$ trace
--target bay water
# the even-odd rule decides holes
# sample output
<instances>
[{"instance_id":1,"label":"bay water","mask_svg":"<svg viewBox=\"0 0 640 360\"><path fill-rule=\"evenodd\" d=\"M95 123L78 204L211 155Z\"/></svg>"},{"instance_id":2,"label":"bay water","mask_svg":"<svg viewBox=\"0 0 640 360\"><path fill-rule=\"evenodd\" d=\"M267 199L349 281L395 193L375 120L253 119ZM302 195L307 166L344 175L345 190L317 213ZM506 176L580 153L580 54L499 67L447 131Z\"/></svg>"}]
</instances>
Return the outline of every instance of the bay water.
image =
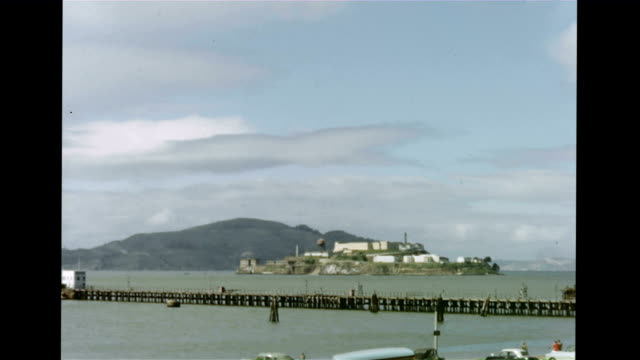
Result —
<instances>
[{"instance_id":1,"label":"bay water","mask_svg":"<svg viewBox=\"0 0 640 360\"><path fill-rule=\"evenodd\" d=\"M416 348L433 347L434 313L378 312L279 308L279 323L269 323L269 308L240 307L207 305L184 305L179 308L168 308L164 304L61 300L62 359L251 359L261 352L285 352L297 359L304 352L307 359L330 359L333 354L377 347L403 347ZM304 293L345 294L351 289L367 296L374 292L382 296L470 297L517 298L525 288L529 299L560 299L562 288L575 285L575 272L506 272L500 276L342 276L238 275L233 272L203 271L87 271L87 286L104 289L215 291L222 285L228 290L247 293L295 294ZM532 355L540 356L548 352L554 339L561 339L565 345L575 344L575 318L492 316L445 314L445 322L438 325L441 335L438 340L439 354L448 360L481 359L506 347L518 347L525 340Z\"/></svg>"}]
</instances>

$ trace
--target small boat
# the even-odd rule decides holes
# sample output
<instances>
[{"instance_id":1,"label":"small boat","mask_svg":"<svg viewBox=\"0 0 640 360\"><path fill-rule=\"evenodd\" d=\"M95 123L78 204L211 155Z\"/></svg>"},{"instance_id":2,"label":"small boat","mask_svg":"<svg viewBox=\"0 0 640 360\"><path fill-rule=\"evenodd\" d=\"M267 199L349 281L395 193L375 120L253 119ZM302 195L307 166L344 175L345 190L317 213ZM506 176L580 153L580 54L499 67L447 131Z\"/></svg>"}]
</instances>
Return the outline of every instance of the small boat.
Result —
<instances>
[{"instance_id":1,"label":"small boat","mask_svg":"<svg viewBox=\"0 0 640 360\"><path fill-rule=\"evenodd\" d=\"M174 299L169 299L171 300L167 300L166 305L167 303L167 307L180 307L180 305L181 305L179 301Z\"/></svg>"}]
</instances>

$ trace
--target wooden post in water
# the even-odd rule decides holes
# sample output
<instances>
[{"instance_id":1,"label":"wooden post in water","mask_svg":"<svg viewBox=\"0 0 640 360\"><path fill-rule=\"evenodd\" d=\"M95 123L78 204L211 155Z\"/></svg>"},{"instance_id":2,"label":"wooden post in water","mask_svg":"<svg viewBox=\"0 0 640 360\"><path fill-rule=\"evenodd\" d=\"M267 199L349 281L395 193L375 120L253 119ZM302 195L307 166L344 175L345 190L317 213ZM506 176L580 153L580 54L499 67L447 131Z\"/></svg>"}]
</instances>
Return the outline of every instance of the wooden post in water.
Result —
<instances>
[{"instance_id":1,"label":"wooden post in water","mask_svg":"<svg viewBox=\"0 0 640 360\"><path fill-rule=\"evenodd\" d=\"M444 315L445 305L442 296L441 296L437 299L436 303L435 310L437 322L444 322Z\"/></svg>"},{"instance_id":2,"label":"wooden post in water","mask_svg":"<svg viewBox=\"0 0 640 360\"><path fill-rule=\"evenodd\" d=\"M269 321L272 322L279 322L278 306L277 299L273 297L271 297L271 301L270 312Z\"/></svg>"},{"instance_id":3,"label":"wooden post in water","mask_svg":"<svg viewBox=\"0 0 640 360\"><path fill-rule=\"evenodd\" d=\"M489 306L489 296L486 298L481 309L480 315L483 317L486 317L487 315L488 310Z\"/></svg>"},{"instance_id":4,"label":"wooden post in water","mask_svg":"<svg viewBox=\"0 0 640 360\"><path fill-rule=\"evenodd\" d=\"M434 333L433 331L434 339L434 349L436 357L437 359L438 349L438 336L440 335L440 331L438 329L439 315L438 308L441 306L436 306L434 310Z\"/></svg>"},{"instance_id":5,"label":"wooden post in water","mask_svg":"<svg viewBox=\"0 0 640 360\"><path fill-rule=\"evenodd\" d=\"M377 313L379 310L379 303L378 298L375 292L374 293L371 298L370 305L370 309L369 307L370 312L375 313Z\"/></svg>"}]
</instances>

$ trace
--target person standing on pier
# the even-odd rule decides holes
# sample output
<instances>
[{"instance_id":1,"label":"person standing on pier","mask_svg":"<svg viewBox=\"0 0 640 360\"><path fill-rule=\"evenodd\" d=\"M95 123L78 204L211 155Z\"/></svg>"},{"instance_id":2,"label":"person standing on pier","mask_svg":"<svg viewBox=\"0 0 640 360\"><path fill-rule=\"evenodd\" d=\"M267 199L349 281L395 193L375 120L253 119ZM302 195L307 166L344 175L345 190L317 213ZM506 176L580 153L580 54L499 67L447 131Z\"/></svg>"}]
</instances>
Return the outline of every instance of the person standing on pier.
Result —
<instances>
[{"instance_id":1,"label":"person standing on pier","mask_svg":"<svg viewBox=\"0 0 640 360\"><path fill-rule=\"evenodd\" d=\"M523 340L521 345L521 349L525 352L528 352L528 347L525 341Z\"/></svg>"}]
</instances>

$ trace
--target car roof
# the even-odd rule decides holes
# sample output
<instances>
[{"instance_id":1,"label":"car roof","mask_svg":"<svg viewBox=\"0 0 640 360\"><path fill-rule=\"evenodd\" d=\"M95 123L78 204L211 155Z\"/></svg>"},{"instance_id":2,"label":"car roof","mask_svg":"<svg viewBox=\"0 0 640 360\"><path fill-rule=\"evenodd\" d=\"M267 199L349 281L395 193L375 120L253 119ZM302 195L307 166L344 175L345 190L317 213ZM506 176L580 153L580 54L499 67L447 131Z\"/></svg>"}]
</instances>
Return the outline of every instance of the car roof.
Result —
<instances>
[{"instance_id":1,"label":"car roof","mask_svg":"<svg viewBox=\"0 0 640 360\"><path fill-rule=\"evenodd\" d=\"M331 360L378 360L414 356L415 354L413 350L408 348L398 347L391 347L387 348L380 348L363 350L339 354L334 355Z\"/></svg>"},{"instance_id":2,"label":"car roof","mask_svg":"<svg viewBox=\"0 0 640 360\"><path fill-rule=\"evenodd\" d=\"M285 353L275 352L263 352L265 353L260 353L256 356L259 357L267 357L279 359L291 359L292 357Z\"/></svg>"}]
</instances>

